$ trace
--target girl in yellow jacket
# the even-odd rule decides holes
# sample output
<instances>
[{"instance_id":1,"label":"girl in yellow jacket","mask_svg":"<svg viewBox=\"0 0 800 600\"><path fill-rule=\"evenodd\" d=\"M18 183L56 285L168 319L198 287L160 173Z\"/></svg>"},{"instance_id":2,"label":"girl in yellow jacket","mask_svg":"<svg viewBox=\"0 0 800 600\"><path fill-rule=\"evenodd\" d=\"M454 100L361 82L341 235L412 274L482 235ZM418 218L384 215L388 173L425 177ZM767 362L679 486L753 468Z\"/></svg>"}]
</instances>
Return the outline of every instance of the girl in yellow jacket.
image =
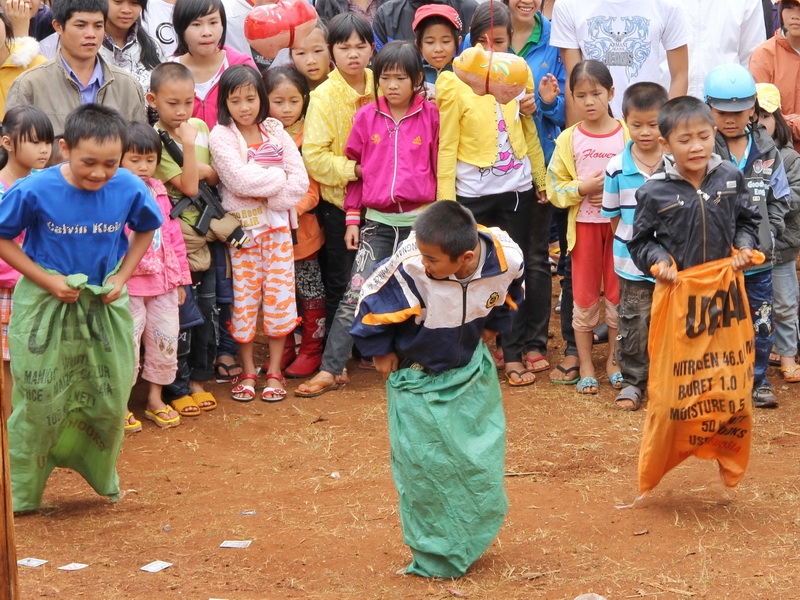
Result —
<instances>
[{"instance_id":1,"label":"girl in yellow jacket","mask_svg":"<svg viewBox=\"0 0 800 600\"><path fill-rule=\"evenodd\" d=\"M437 200L456 200L471 211L479 224L503 229L526 252L532 205L539 200L546 200L544 195L546 174L544 158L534 122L530 115L536 99L531 93L521 100L528 105L528 114L521 114L521 102L517 98L506 104L499 104L492 95L478 96L451 72L442 72L436 80L436 100L440 113ZM473 45L478 43L497 52L508 52L512 32L509 9L502 3L483 3L475 10L470 30L470 38ZM523 352L522 327L514 326L502 341L507 380L510 385L530 385L536 380L533 372L525 368L522 357ZM529 73L529 88L533 89L532 77Z\"/></svg>"},{"instance_id":2,"label":"girl in yellow jacket","mask_svg":"<svg viewBox=\"0 0 800 600\"><path fill-rule=\"evenodd\" d=\"M575 106L584 120L562 132L556 141L556 147L549 166L547 180L548 198L556 207L569 208L567 241L572 263L573 295L573 326L578 354L580 375L576 391L586 394L598 394L598 383L592 358L592 332L599 322L601 291L605 302L605 320L608 327L609 352L605 366L610 383L618 390L622 385L622 376L615 364L615 340L617 333L617 305L619 301L619 288L613 262L613 232L608 218L600 216L606 167L611 158L623 151L629 137L624 122L613 118L609 105L614 93L613 79L607 67L599 61L589 60L577 64L570 75L570 86Z\"/></svg>"}]
</instances>

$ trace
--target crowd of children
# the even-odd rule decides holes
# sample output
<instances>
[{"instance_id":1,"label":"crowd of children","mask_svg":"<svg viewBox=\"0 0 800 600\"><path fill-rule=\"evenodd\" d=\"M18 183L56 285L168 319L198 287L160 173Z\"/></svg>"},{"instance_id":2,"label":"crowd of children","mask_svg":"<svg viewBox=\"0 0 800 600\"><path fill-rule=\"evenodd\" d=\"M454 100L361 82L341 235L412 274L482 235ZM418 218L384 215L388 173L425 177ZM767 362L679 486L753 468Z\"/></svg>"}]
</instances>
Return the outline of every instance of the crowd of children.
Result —
<instances>
[{"instance_id":1,"label":"crowd of children","mask_svg":"<svg viewBox=\"0 0 800 600\"><path fill-rule=\"evenodd\" d=\"M225 45L226 15L221 0L176 0L172 17L177 49L167 59L139 25L146 1L116 0L106 14L95 0L63 0L106 19L105 56L135 75L153 119L119 125L114 113L88 102L65 119L58 146L64 164L45 169L56 137L49 116L34 106L11 107L3 118L0 183L7 196L0 203L0 314L3 328L3 354L15 376L31 370L6 347L25 327L12 319L12 295L20 273L61 302L74 303L80 291L69 277L82 272L106 304L126 296L132 323L128 343L142 358L127 376L149 382L145 418L165 429L218 407L207 382L230 381L232 400L278 402L287 396L285 377L314 377L298 386L296 395L307 399L338 389L350 380L346 365L351 353L386 376L413 361L435 373L470 360L428 361L413 336L425 331L425 307L397 309L394 326L414 315L416 326L397 332L393 348L366 312L382 296L366 284L377 265L416 242L427 278L458 280L465 298L471 280L445 268L468 253L470 276L486 267L468 248L440 255L445 243L426 251L427 229L410 238L416 219L438 201L457 201L481 227L501 229L524 258L525 299L512 299L494 359L509 386L530 386L549 365L546 358L551 289L547 251L552 206L565 210L569 307L562 314L573 334L577 363L552 380L574 385L580 394L597 394L601 384L592 360L593 332L603 320L609 331L605 373L619 409L638 410L646 398L648 374L647 338L654 281L672 281L676 271L739 251L735 265L744 270L755 335L754 406L778 406L766 373L770 359L778 362L784 382L798 382L798 287L795 263L800 247L800 163L775 85L759 83L740 65L720 65L707 76L704 99L674 98L657 82L638 82L624 89L621 115L613 114L614 78L604 62L583 59L568 73L547 41L550 23L539 13L534 20L518 2L481 4L474 12L466 43L519 54L536 63L528 90L506 104L476 93L451 70L464 29L458 12L448 5L428 4L418 9L412 24L416 41L387 41L378 52L371 23L357 12L346 12L318 25L288 52L292 64L257 71L252 58ZM45 185L81 202L97 203L112 183L126 199L112 216L64 213L39 200ZM63 62L76 51L63 35L75 13L60 9L58 58ZM399 305L420 293L419 281L396 282ZM83 233L99 250L69 256ZM268 356L256 357L254 339L259 329L268 339ZM140 432L142 423L129 411L118 427ZM565 127L565 89L579 122ZM64 393L60 422L79 400ZM35 393L29 386L14 392L15 405ZM768 256L765 264L750 264L755 249ZM86 124L96 117L106 128L95 134ZM486 310L503 298L486 299Z\"/></svg>"}]
</instances>

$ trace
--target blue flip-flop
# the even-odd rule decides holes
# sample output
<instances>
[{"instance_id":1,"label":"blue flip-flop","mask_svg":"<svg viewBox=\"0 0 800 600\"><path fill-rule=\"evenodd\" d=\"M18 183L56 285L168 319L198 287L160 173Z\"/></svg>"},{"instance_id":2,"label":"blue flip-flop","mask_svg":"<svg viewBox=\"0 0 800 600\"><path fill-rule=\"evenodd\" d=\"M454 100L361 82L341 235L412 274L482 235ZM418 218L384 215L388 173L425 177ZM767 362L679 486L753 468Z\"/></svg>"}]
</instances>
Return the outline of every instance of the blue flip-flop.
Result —
<instances>
[{"instance_id":1,"label":"blue flip-flop","mask_svg":"<svg viewBox=\"0 0 800 600\"><path fill-rule=\"evenodd\" d=\"M617 371L608 376L609 381L614 389L622 389L624 381L624 379L621 372Z\"/></svg>"},{"instance_id":2,"label":"blue flip-flop","mask_svg":"<svg viewBox=\"0 0 800 600\"><path fill-rule=\"evenodd\" d=\"M576 387L578 393L583 394L594 395L598 394L599 386L598 380L594 377L585 377L579 380ZM588 388L594 388L593 392Z\"/></svg>"}]
</instances>

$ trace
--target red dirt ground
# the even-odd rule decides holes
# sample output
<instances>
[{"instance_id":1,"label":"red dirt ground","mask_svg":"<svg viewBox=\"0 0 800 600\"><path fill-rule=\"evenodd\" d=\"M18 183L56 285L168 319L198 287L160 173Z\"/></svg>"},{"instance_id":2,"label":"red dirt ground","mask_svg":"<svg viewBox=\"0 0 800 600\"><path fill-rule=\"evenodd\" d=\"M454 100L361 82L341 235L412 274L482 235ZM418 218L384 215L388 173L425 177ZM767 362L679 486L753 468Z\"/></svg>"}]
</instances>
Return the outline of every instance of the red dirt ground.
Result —
<instances>
[{"instance_id":1,"label":"red dirt ground","mask_svg":"<svg viewBox=\"0 0 800 600\"><path fill-rule=\"evenodd\" d=\"M545 372L534 387L511 389L503 385L508 428L507 483L510 511L498 539L461 580L429 580L395 573L411 560L402 538L389 462L384 385L375 372L358 371L352 363L352 383L343 390L312 399L289 398L278 404L232 402L223 386L214 387L221 407L164 432L145 420L143 433L127 436L118 468L125 497L115 506L96 496L78 474L58 469L49 480L43 511L16 518L18 558L35 557L50 561L39 568L20 567L21 598L152 599L157 598L278 599L570 599L592 591L610 600L646 597L662 599L792 599L800 597L800 489L797 482L800 459L800 386L782 386L777 369L770 372L782 405L775 411L757 411L749 472L737 490L724 489L713 463L691 459L669 474L646 500L630 510L615 509L636 497L637 454L646 411L620 412L610 404L615 392L602 380L600 396L581 397L569 386L551 385ZM155 559L175 564L156 575L138 569ZM220 549L220 542L252 539L248 549ZM89 563L88 569L68 573L55 568L71 562ZM135 389L134 409L142 414L143 389ZM561 354L555 341L549 355L554 364ZM597 349L597 365L605 349ZM558 332L557 316L550 327Z\"/></svg>"}]
</instances>

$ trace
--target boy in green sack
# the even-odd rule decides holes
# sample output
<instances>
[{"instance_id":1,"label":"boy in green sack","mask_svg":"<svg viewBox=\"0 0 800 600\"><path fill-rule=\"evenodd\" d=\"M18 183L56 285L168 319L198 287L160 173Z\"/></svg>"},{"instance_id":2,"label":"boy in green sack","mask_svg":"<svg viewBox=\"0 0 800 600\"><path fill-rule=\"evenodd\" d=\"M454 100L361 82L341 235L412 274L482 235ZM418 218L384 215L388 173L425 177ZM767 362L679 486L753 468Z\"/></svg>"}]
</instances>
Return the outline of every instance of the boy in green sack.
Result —
<instances>
[{"instance_id":1,"label":"boy in green sack","mask_svg":"<svg viewBox=\"0 0 800 600\"><path fill-rule=\"evenodd\" d=\"M39 509L46 479L55 466L77 470L98 493L117 501L119 490L116 462L121 445L128 397L134 368L133 325L127 303L126 282L146 251L162 219L159 209L142 181L125 169L118 170L125 142L127 122L116 110L90 103L74 110L67 118L60 148L66 162L27 177L7 191L0 206L0 257L22 274L15 292L15 310L9 326L9 348L12 358L13 412L8 424L13 505L15 512ZM27 233L22 249L12 240L24 229ZM129 238L125 235L125 224L132 230Z\"/></svg>"},{"instance_id":2,"label":"boy in green sack","mask_svg":"<svg viewBox=\"0 0 800 600\"><path fill-rule=\"evenodd\" d=\"M505 421L496 369L485 343L510 328L514 312L523 298L524 265L521 250L502 230L478 227L469 210L454 202L437 202L428 207L416 220L412 234L387 261L378 266L362 287L357 316L351 332L361 353L374 357L377 370L387 379L388 410L392 469L398 493L404 540L412 549L414 559L405 572L428 577L460 577L497 536L508 507L504 486Z\"/></svg>"}]
</instances>

